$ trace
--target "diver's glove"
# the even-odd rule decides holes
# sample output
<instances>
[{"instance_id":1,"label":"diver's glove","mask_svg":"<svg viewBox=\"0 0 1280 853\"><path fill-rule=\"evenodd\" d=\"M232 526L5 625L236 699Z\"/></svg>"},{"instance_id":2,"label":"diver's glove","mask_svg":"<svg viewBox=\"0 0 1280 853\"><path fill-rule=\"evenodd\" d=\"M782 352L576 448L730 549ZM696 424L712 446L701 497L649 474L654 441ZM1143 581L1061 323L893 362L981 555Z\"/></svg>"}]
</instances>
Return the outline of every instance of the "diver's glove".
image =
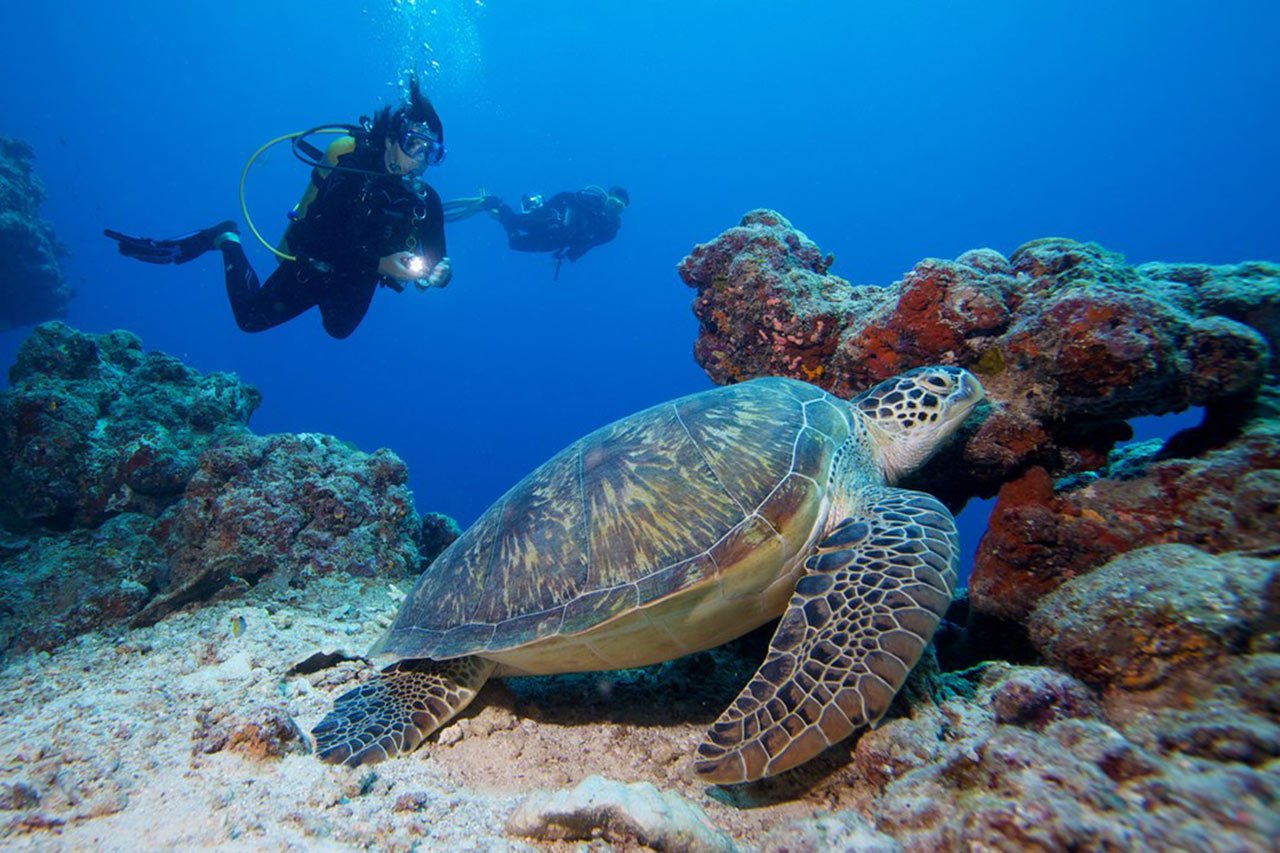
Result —
<instances>
[{"instance_id":1,"label":"diver's glove","mask_svg":"<svg viewBox=\"0 0 1280 853\"><path fill-rule=\"evenodd\" d=\"M432 288L446 288L452 279L451 263L447 256L435 264L427 276L421 279L416 280L415 283L420 290L426 290Z\"/></svg>"},{"instance_id":2,"label":"diver's glove","mask_svg":"<svg viewBox=\"0 0 1280 853\"><path fill-rule=\"evenodd\" d=\"M234 221L224 221L215 226L171 239L157 239L129 236L110 229L104 229L104 236L117 241L119 252L124 256L155 264L180 264L188 262L215 248L215 239L226 233L238 233L238 227Z\"/></svg>"}]
</instances>

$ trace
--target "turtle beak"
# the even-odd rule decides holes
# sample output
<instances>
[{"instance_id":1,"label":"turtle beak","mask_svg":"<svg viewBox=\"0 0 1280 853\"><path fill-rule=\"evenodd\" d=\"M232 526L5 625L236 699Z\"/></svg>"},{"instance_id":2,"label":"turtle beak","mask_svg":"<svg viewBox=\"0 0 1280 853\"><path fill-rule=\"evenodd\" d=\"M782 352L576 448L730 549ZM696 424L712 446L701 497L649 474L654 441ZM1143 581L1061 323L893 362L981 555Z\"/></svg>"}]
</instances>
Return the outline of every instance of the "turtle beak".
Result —
<instances>
[{"instance_id":1,"label":"turtle beak","mask_svg":"<svg viewBox=\"0 0 1280 853\"><path fill-rule=\"evenodd\" d=\"M962 377L960 392L960 399L971 400L975 403L980 402L985 398L985 391L981 384L973 374L966 371Z\"/></svg>"},{"instance_id":2,"label":"turtle beak","mask_svg":"<svg viewBox=\"0 0 1280 853\"><path fill-rule=\"evenodd\" d=\"M952 421L952 426L946 431L948 435L960 427L973 411L986 397L985 390L977 378L967 370L962 372L954 390L946 402L946 418Z\"/></svg>"}]
</instances>

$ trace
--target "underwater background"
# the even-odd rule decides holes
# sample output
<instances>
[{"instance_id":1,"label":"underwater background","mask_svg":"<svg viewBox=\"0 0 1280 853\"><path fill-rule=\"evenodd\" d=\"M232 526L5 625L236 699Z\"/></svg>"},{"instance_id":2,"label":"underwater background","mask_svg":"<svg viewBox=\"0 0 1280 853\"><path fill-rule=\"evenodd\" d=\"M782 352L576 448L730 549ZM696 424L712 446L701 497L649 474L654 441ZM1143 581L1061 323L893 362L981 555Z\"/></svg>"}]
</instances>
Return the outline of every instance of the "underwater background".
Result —
<instances>
[{"instance_id":1,"label":"underwater background","mask_svg":"<svg viewBox=\"0 0 1280 853\"><path fill-rule=\"evenodd\" d=\"M11 850L291 849L468 850L662 849L675 850L1272 850L1280 833L1280 200L1278 7L1260 3L439 3L375 0L365 3L73 4L5 9L0 26L0 329L0 424L0 848ZM948 549L913 525L895 545L878 533L854 582L835 551L816 566L836 578L800 580L773 644L766 624L723 645L643 668L506 678L468 655L477 699L401 759L341 768L339 717L396 684L370 651L393 623L430 634L431 611L517 612L564 578L551 560L498 582L432 585L467 547L443 512L466 526L521 476L581 434L666 399L761 374L808 378L847 398L906 367L940 362L974 371L988 399L925 468L902 483L960 507L962 590L924 566L914 587L899 582L922 546L931 567ZM617 238L572 264L510 251L500 225L483 214L447 227L454 278L447 290L378 292L361 326L345 341L326 336L315 311L256 336L235 327L216 255L164 268L122 258L102 229L165 238L235 217L245 160L269 139L396 105L416 71L443 117L449 158L426 176L445 199L623 185L632 199ZM691 591L602 624L603 662L621 665L676 653L653 624L624 635L656 612L720 640L777 610L745 582L760 552L729 533L710 551L728 606L680 609L710 590L673 569L634 585ZM245 189L256 224L274 242L309 173L279 145L254 164ZM837 629L784 678L797 614ZM590 576L561 624L616 599ZM533 673L595 665L549 643ZM738 774L715 758L739 733L750 740ZM245 246L263 277L274 260L245 233ZM524 617L492 625L493 634L527 629Z\"/></svg>"},{"instance_id":2,"label":"underwater background","mask_svg":"<svg viewBox=\"0 0 1280 853\"><path fill-rule=\"evenodd\" d=\"M134 1L114 4L25 4L7 9L0 69L0 133L29 140L49 197L40 211L71 251L63 266L76 292L66 321L87 333L122 328L201 371L234 371L264 394L253 431L330 433L369 451L388 446L407 462L418 509L449 513L465 526L524 473L590 429L665 399L712 386L690 354L698 329L674 264L755 207L778 209L836 260L831 271L855 284L889 284L920 260L987 246L1006 253L1029 239L1056 234L1096 242L1130 259L1222 263L1280 256L1280 53L1273 48L1280 7L1264 2L1021 3L499 2L225 3L187 6ZM247 156L271 137L327 122L351 122L399 99L407 71L421 72L445 125L448 159L426 177L447 200L486 189L514 203L520 194L621 183L632 195L619 236L554 276L548 257L510 252L498 223L482 215L447 228L454 283L445 291L379 293L360 328L348 340L330 340L314 311L265 334L245 335L233 323L215 254L181 267L150 267L119 257L102 228L164 237L240 216L236 184ZM280 145L257 163L247 182L250 211L269 241L277 239L308 172ZM9 365L29 328L0 333L0 364ZM965 514L968 559L984 520L981 508ZM272 259L245 234L249 254L265 278Z\"/></svg>"}]
</instances>

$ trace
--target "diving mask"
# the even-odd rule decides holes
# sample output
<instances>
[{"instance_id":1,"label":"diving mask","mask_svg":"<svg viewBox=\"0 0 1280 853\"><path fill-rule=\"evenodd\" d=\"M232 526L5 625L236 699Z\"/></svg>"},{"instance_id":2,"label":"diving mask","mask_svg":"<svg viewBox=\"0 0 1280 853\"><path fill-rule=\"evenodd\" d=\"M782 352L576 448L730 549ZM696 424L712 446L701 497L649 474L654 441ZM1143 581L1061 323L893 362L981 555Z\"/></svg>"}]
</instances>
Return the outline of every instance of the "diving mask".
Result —
<instances>
[{"instance_id":1,"label":"diving mask","mask_svg":"<svg viewBox=\"0 0 1280 853\"><path fill-rule=\"evenodd\" d=\"M399 137L398 144L404 154L426 165L439 165L445 157L446 149L440 140L426 128L408 125Z\"/></svg>"}]
</instances>

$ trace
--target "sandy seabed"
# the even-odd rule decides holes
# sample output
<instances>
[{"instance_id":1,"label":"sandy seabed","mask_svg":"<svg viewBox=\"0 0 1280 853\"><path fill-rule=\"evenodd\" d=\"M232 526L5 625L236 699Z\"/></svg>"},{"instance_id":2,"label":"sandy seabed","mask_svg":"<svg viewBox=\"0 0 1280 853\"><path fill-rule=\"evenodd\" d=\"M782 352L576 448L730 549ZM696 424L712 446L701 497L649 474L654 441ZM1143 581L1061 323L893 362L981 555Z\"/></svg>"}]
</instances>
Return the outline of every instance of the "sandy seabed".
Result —
<instances>
[{"instance_id":1,"label":"sandy seabed","mask_svg":"<svg viewBox=\"0 0 1280 853\"><path fill-rule=\"evenodd\" d=\"M394 585L324 579L301 591L261 591L182 612L144 629L81 636L57 651L14 654L0 671L0 846L21 850L117 850L209 848L256 850L438 849L443 850L573 849L577 844L514 837L503 830L508 818L531 790L569 788L593 773L624 782L646 781L700 806L717 827L745 848L777 825L854 804L848 789L836 782L838 759L819 758L809 772L755 790L753 803L733 803L731 794L696 781L691 758L701 733L736 691L707 658L686 664L677 676L651 671L620 684L612 674L489 683L466 712L414 755L365 768L331 767L311 756L308 733L340 694L373 670L353 660L300 676L289 670L318 651L360 653L371 646L398 606Z\"/></svg>"}]
</instances>

